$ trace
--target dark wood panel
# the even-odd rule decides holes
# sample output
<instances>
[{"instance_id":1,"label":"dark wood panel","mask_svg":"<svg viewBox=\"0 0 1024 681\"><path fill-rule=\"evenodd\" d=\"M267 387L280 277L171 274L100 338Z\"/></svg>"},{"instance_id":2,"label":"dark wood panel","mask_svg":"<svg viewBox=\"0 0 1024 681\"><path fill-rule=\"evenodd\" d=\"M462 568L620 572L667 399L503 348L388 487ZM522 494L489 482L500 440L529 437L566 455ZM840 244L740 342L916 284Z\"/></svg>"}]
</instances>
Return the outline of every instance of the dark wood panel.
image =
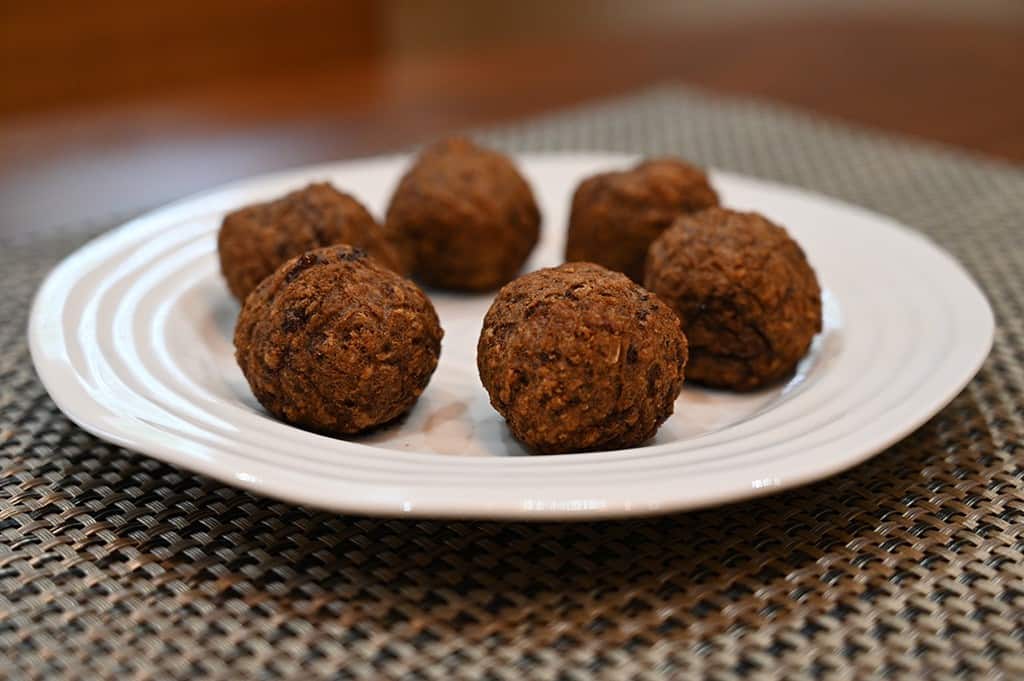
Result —
<instances>
[{"instance_id":1,"label":"dark wood panel","mask_svg":"<svg viewBox=\"0 0 1024 681\"><path fill-rule=\"evenodd\" d=\"M128 99L234 80L236 84L273 74L340 64L355 58L365 58L381 50L383 36L378 5L371 0L204 0L200 2L139 2L135 0L104 0L100 2L80 2L69 0L5 1L0 14L0 115Z\"/></svg>"}]
</instances>

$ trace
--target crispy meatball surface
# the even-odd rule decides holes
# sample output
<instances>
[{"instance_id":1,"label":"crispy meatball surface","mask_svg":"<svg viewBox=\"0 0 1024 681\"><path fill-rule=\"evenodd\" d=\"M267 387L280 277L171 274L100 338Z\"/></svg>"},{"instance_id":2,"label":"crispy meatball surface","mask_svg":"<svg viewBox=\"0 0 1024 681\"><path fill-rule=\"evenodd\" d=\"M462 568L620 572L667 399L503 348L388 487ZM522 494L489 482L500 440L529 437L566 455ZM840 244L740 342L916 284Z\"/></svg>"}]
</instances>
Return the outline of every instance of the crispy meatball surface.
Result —
<instances>
[{"instance_id":1,"label":"crispy meatball surface","mask_svg":"<svg viewBox=\"0 0 1024 681\"><path fill-rule=\"evenodd\" d=\"M360 249L338 246L308 252L283 264L246 298L235 331L236 359L259 402L272 414L291 424L327 434L352 434L390 421L411 408L427 384L437 364L443 332L432 304L416 285L379 264Z\"/></svg>"},{"instance_id":2,"label":"crispy meatball surface","mask_svg":"<svg viewBox=\"0 0 1024 681\"><path fill-rule=\"evenodd\" d=\"M337 244L346 244L363 249L375 257L379 263L404 275L398 251L387 239L383 230L360 202L327 183L317 183L275 200L247 206L230 213L224 218L218 237L218 249L222 271L232 294L241 301L266 277L285 261L310 250Z\"/></svg>"},{"instance_id":3,"label":"crispy meatball surface","mask_svg":"<svg viewBox=\"0 0 1024 681\"><path fill-rule=\"evenodd\" d=\"M540 454L635 447L649 439L670 415L682 387L688 346L677 317L662 301L622 275L590 263L571 263L527 274L502 288L485 318L478 346L478 369L494 408L505 418L514 436Z\"/></svg>"},{"instance_id":4,"label":"crispy meatball surface","mask_svg":"<svg viewBox=\"0 0 1024 681\"><path fill-rule=\"evenodd\" d=\"M414 276L430 286L467 291L483 291L495 289L516 276L539 239L540 214L530 187L507 157L497 152L478 146L466 139L454 138L427 148L401 180L392 198L387 214L387 226L402 242L408 265Z\"/></svg>"},{"instance_id":5,"label":"crispy meatball surface","mask_svg":"<svg viewBox=\"0 0 1024 681\"><path fill-rule=\"evenodd\" d=\"M813 338L822 328L821 292L814 272L799 245L783 229L758 214L715 208L679 218L650 248L646 265L645 286L671 305L678 314L690 344L689 379L716 387L743 390L757 389L789 375L808 350Z\"/></svg>"},{"instance_id":6,"label":"crispy meatball surface","mask_svg":"<svg viewBox=\"0 0 1024 681\"><path fill-rule=\"evenodd\" d=\"M590 261L624 273L638 284L643 281L643 268L648 247L679 215L718 205L718 197L703 171L681 160L666 158L644 161L628 171L603 173L586 179L577 187L572 200L566 250L566 261Z\"/></svg>"}]
</instances>

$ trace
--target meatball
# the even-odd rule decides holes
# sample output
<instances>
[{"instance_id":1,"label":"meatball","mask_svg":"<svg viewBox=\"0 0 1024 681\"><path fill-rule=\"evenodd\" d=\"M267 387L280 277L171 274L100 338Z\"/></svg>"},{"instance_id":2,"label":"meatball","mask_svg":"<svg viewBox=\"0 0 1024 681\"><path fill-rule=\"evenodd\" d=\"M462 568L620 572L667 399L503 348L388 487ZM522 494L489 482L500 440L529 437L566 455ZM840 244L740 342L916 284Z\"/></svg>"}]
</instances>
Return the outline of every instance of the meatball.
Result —
<instances>
[{"instance_id":1,"label":"meatball","mask_svg":"<svg viewBox=\"0 0 1024 681\"><path fill-rule=\"evenodd\" d=\"M690 344L689 379L711 386L739 390L752 390L781 379L792 372L822 327L821 293L816 276L799 245L783 229L758 214L714 208L692 215L680 217L650 248L646 264L645 286L672 306L678 314Z\"/></svg>"},{"instance_id":2,"label":"meatball","mask_svg":"<svg viewBox=\"0 0 1024 681\"><path fill-rule=\"evenodd\" d=\"M514 436L540 454L633 447L647 441L670 415L682 387L688 346L677 317L662 301L621 274L590 263L571 263L527 274L502 288L486 315L478 345L477 361L481 380L495 409L505 418Z\"/></svg>"},{"instance_id":3,"label":"meatball","mask_svg":"<svg viewBox=\"0 0 1024 681\"><path fill-rule=\"evenodd\" d=\"M233 295L241 301L267 276L288 259L313 249L338 244L346 244L361 248L374 256L380 264L404 274L398 251L386 238L383 230L360 202L327 183L317 183L275 200L247 206L230 213L224 218L218 237L218 249L222 272Z\"/></svg>"},{"instance_id":4,"label":"meatball","mask_svg":"<svg viewBox=\"0 0 1024 681\"><path fill-rule=\"evenodd\" d=\"M540 213L530 188L508 157L460 138L441 142L425 150L401 180L392 198L387 214L387 227L399 238L408 257L407 264L413 275L428 285L448 289L471 291L493 290L516 276L537 242L539 235Z\"/></svg>"},{"instance_id":5,"label":"meatball","mask_svg":"<svg viewBox=\"0 0 1024 681\"><path fill-rule=\"evenodd\" d=\"M362 250L344 245L310 251L288 261L261 282L245 301L235 331L236 359L256 398L271 413L286 422L317 432L336 435L356 433L390 421L410 409L426 386L437 364L443 332L432 304L417 286L381 265Z\"/></svg>"},{"instance_id":6,"label":"meatball","mask_svg":"<svg viewBox=\"0 0 1024 681\"><path fill-rule=\"evenodd\" d=\"M572 200L566 250L566 261L590 261L624 273L635 282L642 283L645 257L651 242L681 214L693 212L718 204L718 197L703 171L678 159L665 158L645 161L628 171L604 173L587 178L577 187Z\"/></svg>"}]
</instances>

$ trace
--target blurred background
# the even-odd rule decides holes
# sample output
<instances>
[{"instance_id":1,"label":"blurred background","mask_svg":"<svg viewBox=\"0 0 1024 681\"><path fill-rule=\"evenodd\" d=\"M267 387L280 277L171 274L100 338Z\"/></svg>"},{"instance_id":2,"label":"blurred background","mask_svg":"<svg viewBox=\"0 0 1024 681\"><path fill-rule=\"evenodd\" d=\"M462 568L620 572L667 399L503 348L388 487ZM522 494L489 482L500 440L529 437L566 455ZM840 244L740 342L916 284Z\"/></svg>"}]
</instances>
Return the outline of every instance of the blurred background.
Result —
<instances>
[{"instance_id":1,"label":"blurred background","mask_svg":"<svg viewBox=\"0 0 1024 681\"><path fill-rule=\"evenodd\" d=\"M673 81L728 95L769 99L858 124L910 135L1010 161L1024 161L1024 2L1017 0L722 0L718 1L588 0L498 2L385 0L205 0L201 3L115 0L86 3L69 0L6 0L0 7L0 239L104 223L230 179L304 163L392 151L461 128L498 123Z\"/></svg>"}]
</instances>

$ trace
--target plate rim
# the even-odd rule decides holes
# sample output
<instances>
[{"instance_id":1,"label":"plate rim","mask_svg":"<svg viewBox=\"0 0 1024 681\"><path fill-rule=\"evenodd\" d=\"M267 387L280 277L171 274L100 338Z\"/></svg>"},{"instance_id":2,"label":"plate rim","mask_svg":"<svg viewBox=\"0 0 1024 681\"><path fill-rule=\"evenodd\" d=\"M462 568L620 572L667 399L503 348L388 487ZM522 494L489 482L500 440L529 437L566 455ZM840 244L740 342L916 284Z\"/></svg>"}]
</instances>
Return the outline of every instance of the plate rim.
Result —
<instances>
[{"instance_id":1,"label":"plate rim","mask_svg":"<svg viewBox=\"0 0 1024 681\"><path fill-rule=\"evenodd\" d=\"M59 363L47 355L45 331L47 323L55 323L64 307L51 306L57 281L70 273L91 254L113 246L148 224L171 221L176 212L190 209L193 217L202 202L235 191L242 191L257 184L279 182L296 175L330 174L369 163L391 164L408 162L410 154L394 154L303 166L239 179L181 198L147 212L93 238L62 259L44 278L32 300L28 329L29 350L37 374L53 402L74 423L91 434L122 447L262 495L337 512L396 517L467 518L519 520L591 520L670 513L734 502L784 491L832 476L866 461L919 428L960 394L980 369L992 348L996 321L989 301L976 281L954 257L925 234L875 211L806 189L748 175L711 169L712 177L732 178L815 202L868 219L917 240L958 274L965 291L974 297L981 326L976 328L970 363L965 359L958 379L930 400L921 400L912 418L907 416L902 426L878 435L856 453L828 459L812 471L788 476L779 484L755 488L745 487L706 496L677 498L657 503L642 501L596 507L580 504L550 502L528 507L525 503L495 505L435 504L396 503L402 487L395 485L391 495L364 494L371 483L360 481L349 483L350 489L326 502L321 496L275 478L255 479L226 472L223 465L194 458L166 445L167 435L148 441L129 438L123 431L136 430L137 418L126 416L121 430L106 424L108 408L91 399L82 400L62 391L61 381L78 374L70 362ZM609 152L556 152L514 154L518 164L554 159L596 164L626 164L639 156ZM236 453L221 452L231 459L238 458Z\"/></svg>"}]
</instances>

